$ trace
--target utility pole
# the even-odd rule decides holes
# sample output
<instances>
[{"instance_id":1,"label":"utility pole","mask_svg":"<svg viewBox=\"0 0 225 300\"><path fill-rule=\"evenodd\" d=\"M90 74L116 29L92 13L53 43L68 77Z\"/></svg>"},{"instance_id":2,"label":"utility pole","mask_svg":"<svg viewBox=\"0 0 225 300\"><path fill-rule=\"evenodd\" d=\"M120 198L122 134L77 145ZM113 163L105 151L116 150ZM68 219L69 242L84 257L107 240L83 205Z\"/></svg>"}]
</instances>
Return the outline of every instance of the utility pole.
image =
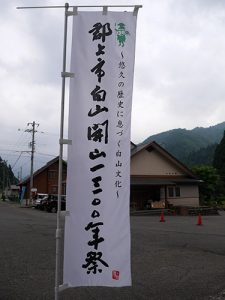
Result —
<instances>
[{"instance_id":1,"label":"utility pole","mask_svg":"<svg viewBox=\"0 0 225 300\"><path fill-rule=\"evenodd\" d=\"M35 143L35 133L37 132L36 129L39 125L34 121L31 123L27 123L27 126L30 126L30 124L32 128L30 129L26 129L25 132L33 133L32 134L32 141L30 142L31 152L31 160L30 177L30 186L29 203L32 203L32 197L33 179L33 165L34 161ZM26 204L27 206L27 201Z\"/></svg>"}]
</instances>

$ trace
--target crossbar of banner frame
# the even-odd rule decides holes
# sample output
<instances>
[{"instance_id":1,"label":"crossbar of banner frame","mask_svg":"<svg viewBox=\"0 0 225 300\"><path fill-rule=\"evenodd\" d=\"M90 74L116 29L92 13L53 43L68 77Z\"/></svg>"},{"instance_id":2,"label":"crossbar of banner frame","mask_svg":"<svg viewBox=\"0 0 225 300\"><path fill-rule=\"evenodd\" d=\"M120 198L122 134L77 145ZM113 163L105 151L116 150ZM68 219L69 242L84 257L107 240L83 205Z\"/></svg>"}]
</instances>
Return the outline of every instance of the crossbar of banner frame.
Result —
<instances>
[{"instance_id":1,"label":"crossbar of banner frame","mask_svg":"<svg viewBox=\"0 0 225 300\"><path fill-rule=\"evenodd\" d=\"M74 8L72 7L83 8L94 8L111 7L115 8L129 7L133 7L142 8L142 5L69 5L68 3L68 7ZM18 9L30 9L47 8L65 8L65 4L64 6L38 6L22 7L15 7Z\"/></svg>"},{"instance_id":2,"label":"crossbar of banner frame","mask_svg":"<svg viewBox=\"0 0 225 300\"><path fill-rule=\"evenodd\" d=\"M75 75L72 73L66 72L66 63L67 41L67 37L68 17L76 14L77 8L103 8L103 14L107 14L108 8L134 8L133 14L137 15L139 8L142 8L142 5L70 5L66 2L64 6L40 6L20 7L16 7L16 9L44 9L64 8L64 26L63 49L63 62L61 75L62 79L61 90L61 103L60 126L59 153L58 184L57 218L56 239L56 250L55 273L55 300L59 300L59 292L64 290L68 288L68 284L59 285L60 260L60 244L62 236L62 229L60 224L62 212L61 211L62 183L63 157L63 144L71 144L71 141L63 138L64 128L64 118L65 96L65 85L67 77L72 77ZM69 8L73 8L73 11L69 11Z\"/></svg>"}]
</instances>

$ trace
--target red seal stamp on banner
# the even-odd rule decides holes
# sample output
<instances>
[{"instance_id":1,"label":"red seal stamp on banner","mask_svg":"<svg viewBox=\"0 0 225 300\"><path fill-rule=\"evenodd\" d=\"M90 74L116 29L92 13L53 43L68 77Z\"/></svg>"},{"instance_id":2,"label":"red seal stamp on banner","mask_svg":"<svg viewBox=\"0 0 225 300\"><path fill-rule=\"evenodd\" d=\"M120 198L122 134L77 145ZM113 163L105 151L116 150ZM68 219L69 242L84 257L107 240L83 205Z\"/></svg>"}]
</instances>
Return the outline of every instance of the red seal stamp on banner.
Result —
<instances>
[{"instance_id":1,"label":"red seal stamp on banner","mask_svg":"<svg viewBox=\"0 0 225 300\"><path fill-rule=\"evenodd\" d=\"M119 280L120 271L119 273L119 271L114 271L116 270L112 271L112 278L115 280Z\"/></svg>"}]
</instances>

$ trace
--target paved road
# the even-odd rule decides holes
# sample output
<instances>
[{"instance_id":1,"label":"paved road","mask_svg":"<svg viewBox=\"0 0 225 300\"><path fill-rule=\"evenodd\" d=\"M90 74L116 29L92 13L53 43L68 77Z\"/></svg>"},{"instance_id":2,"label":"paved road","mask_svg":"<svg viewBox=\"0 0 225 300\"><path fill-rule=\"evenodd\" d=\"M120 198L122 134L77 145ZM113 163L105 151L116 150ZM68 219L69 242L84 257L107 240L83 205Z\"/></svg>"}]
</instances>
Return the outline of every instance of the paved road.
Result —
<instances>
[{"instance_id":1,"label":"paved road","mask_svg":"<svg viewBox=\"0 0 225 300\"><path fill-rule=\"evenodd\" d=\"M218 216L203 217L203 226L196 226L197 217L182 217L174 216L166 217L166 223L159 223L159 217L131 217L132 233L132 270L133 286L122 288L106 288L102 287L82 288L76 288L62 291L60 300L148 300L206 300L211 299L225 288L225 214ZM28 208L21 208L13 204L0 202L0 236L1 240L0 251L0 300L42 300L54 299L55 237L56 215Z\"/></svg>"}]
</instances>

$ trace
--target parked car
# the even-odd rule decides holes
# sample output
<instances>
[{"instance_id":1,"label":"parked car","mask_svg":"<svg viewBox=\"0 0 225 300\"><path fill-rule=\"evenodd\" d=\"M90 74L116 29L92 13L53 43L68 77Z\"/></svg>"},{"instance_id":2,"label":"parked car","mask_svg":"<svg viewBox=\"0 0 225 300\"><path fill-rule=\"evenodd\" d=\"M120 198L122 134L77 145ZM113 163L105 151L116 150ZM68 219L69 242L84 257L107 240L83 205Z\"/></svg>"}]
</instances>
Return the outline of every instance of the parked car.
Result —
<instances>
[{"instance_id":1,"label":"parked car","mask_svg":"<svg viewBox=\"0 0 225 300\"><path fill-rule=\"evenodd\" d=\"M40 204L43 199L47 199L48 198L48 194L41 193L37 193L35 197L33 205L35 208L39 208L40 206Z\"/></svg>"},{"instance_id":2,"label":"parked car","mask_svg":"<svg viewBox=\"0 0 225 300\"><path fill-rule=\"evenodd\" d=\"M41 200L38 208L41 210L46 210L46 207L49 197L50 196L46 197L45 197L42 199Z\"/></svg>"},{"instance_id":3,"label":"parked car","mask_svg":"<svg viewBox=\"0 0 225 300\"><path fill-rule=\"evenodd\" d=\"M48 199L45 203L45 207L44 209L49 212L55 212L53 213L57 212L58 208L58 195L49 195ZM61 210L66 210L66 197L67 196L63 195L61 197Z\"/></svg>"},{"instance_id":4,"label":"parked car","mask_svg":"<svg viewBox=\"0 0 225 300\"><path fill-rule=\"evenodd\" d=\"M47 208L49 204L52 200L56 200L57 202L58 197L57 195L49 194L48 196L43 198L44 199L41 199L39 206L40 209L43 210L47 211Z\"/></svg>"}]
</instances>

